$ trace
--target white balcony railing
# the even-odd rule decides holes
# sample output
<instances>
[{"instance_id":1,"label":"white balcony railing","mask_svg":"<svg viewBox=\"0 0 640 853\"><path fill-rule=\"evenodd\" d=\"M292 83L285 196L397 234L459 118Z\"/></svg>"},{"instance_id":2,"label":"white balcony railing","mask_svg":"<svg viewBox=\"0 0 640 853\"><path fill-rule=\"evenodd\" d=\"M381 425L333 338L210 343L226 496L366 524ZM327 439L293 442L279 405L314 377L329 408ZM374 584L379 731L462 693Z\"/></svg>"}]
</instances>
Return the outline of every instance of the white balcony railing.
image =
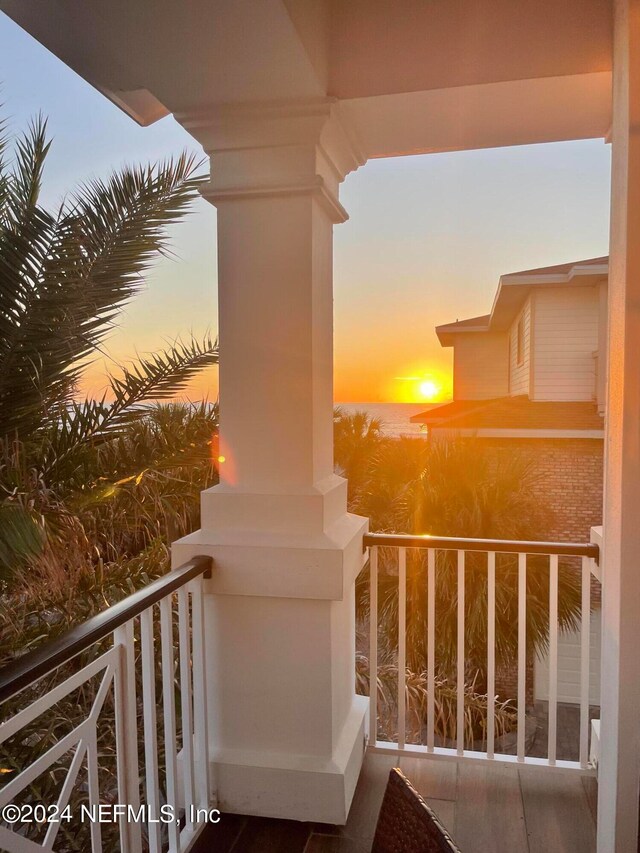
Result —
<instances>
[{"instance_id":1,"label":"white balcony railing","mask_svg":"<svg viewBox=\"0 0 640 853\"><path fill-rule=\"evenodd\" d=\"M0 788L0 849L9 853L54 849L115 850L131 853L170 851L180 853L190 847L204 822L197 809L210 809L209 769L203 632L202 579L211 569L212 559L200 556L162 577L59 638L18 659L0 672L0 707L6 720L0 726L1 767ZM43 802L42 789L55 777L57 797ZM29 746L36 752L27 766L14 766ZM180 661L174 658L177 634ZM128 811L117 807L115 803L130 806Z\"/></svg>"},{"instance_id":2,"label":"white balcony railing","mask_svg":"<svg viewBox=\"0 0 640 853\"><path fill-rule=\"evenodd\" d=\"M191 849L211 807L203 626L202 579L212 570L211 558L195 558L55 640L22 657L0 671L0 705L4 720L0 726L0 850L16 853L53 849L121 850L125 853L184 853ZM381 725L381 705L389 696L370 689L370 750L393 754L536 765L589 772L589 691L591 596L598 544L535 543L369 534L365 538L371 566L369 672L378 686L384 666L395 673L392 730ZM560 590L571 588L580 637L579 669L580 689L577 760L558 754L558 680L559 614L567 611ZM537 632L540 639L540 613L548 619L548 711L546 755L527 755L526 720L532 649L527 640L528 607L537 607ZM486 658L482 667L486 692L481 745L468 743L468 689L479 654L469 641L466 589L476 596L474 620L484 607ZM505 613L513 621L511 649L517 664L517 697L506 711L515 725L513 753L505 751L496 737L496 723L506 706L495 698L499 664L496 642L504 646ZM407 639L418 606L424 606L422 701L416 706L414 676L406 667L414 651ZM379 659L379 615L390 601L395 638L382 665ZM450 701L453 743L443 742L438 726L442 718L435 696L445 683ZM449 623L442 635L442 583L446 583ZM55 779L55 797L44 800L41 779ZM420 596L408 607L407 589L424 583ZM78 833L66 847L61 836ZM128 811L117 811L116 804L127 804ZM528 584L537 579L534 596ZM541 607L541 588L548 595Z\"/></svg>"},{"instance_id":3,"label":"white balcony railing","mask_svg":"<svg viewBox=\"0 0 640 853\"><path fill-rule=\"evenodd\" d=\"M591 589L597 586L598 545L591 543L580 544L491 540L376 534L368 534L364 539L370 554L369 684L375 674L376 689L370 689L369 749L394 754L458 759L475 759L588 771L593 769L589 766ZM573 610L578 609L580 691L577 760L558 756L558 713L559 573L570 580L574 596ZM537 615L548 612L547 650L549 679L546 755L527 755L527 693L531 688L533 649L527 643L527 608L536 605L528 591L528 571L538 579ZM486 686L486 721L480 748L465 741L466 704L465 692L474 675L466 644L465 618L469 612L464 591L469 572L481 572L483 577L473 579L474 595L480 588L479 607L485 607L486 655L482 668ZM503 570L510 572L515 645L513 662L517 667L517 696L507 706L496 695L496 593L503 609L510 593L499 589ZM416 704L412 682L416 674L407 669L407 575L411 583L427 586L419 600L425 608L426 638L425 670L422 675L422 700ZM455 733L452 743L444 742L437 729L436 698L441 676L445 670L450 692L454 691ZM394 666L385 668L379 661L380 621L382 580L387 591L398 584L392 595L394 619L386 620L398 634L390 642ZM450 657L446 665L438 658L439 622L437 589L442 582L448 582L449 634L452 638L451 619L455 624L453 662ZM495 736L496 715L505 709L515 717L516 738L512 750L501 752ZM397 691L390 727L388 708L383 722L380 703L388 701L388 692L380 687L381 671L391 669ZM407 732L407 714L419 722L418 731ZM539 588L548 589L548 600L540 602ZM385 655L389 656L389 639L386 635ZM406 568L410 553L410 573Z\"/></svg>"}]
</instances>

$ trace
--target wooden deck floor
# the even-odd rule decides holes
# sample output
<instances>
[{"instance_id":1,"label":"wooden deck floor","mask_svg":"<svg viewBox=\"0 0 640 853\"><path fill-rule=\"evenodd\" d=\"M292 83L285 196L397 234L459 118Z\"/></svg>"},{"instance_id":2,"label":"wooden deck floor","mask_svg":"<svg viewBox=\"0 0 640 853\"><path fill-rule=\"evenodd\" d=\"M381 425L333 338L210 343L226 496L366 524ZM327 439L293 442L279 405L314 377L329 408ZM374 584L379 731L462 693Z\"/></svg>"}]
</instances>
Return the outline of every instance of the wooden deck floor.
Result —
<instances>
[{"instance_id":1,"label":"wooden deck floor","mask_svg":"<svg viewBox=\"0 0 640 853\"><path fill-rule=\"evenodd\" d=\"M338 827L224 814L220 823L206 828L196 849L198 853L368 853L389 769L397 763L437 813L464 853L595 853L595 816L596 782L590 778L551 772L494 767L486 763L458 763L424 759L395 759L371 754L366 759L346 827Z\"/></svg>"}]
</instances>

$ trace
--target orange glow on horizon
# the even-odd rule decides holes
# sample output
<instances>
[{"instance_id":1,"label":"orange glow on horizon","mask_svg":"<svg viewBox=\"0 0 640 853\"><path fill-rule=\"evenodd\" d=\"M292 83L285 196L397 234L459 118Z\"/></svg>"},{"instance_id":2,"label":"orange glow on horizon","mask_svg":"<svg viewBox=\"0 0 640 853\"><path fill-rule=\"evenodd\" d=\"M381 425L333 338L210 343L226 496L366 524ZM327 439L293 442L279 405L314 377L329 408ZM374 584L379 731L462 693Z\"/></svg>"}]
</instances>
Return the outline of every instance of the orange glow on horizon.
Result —
<instances>
[{"instance_id":1,"label":"orange glow on horizon","mask_svg":"<svg viewBox=\"0 0 640 853\"><path fill-rule=\"evenodd\" d=\"M334 396L336 403L368 402L421 404L429 405L445 402L452 398L452 384L451 369L448 363L449 353L441 360L429 357L428 366L423 361L395 360L392 353L383 351L373 359L364 360L356 358L353 352L336 353ZM89 364L81 377L77 393L78 399L85 398L101 399L106 392L107 402L111 402L112 395L108 393L108 373L113 364L108 358L97 360ZM218 398L218 367L214 365L194 377L176 399L183 401L198 402L202 400L213 402ZM129 352L114 352L115 361L128 362Z\"/></svg>"}]
</instances>

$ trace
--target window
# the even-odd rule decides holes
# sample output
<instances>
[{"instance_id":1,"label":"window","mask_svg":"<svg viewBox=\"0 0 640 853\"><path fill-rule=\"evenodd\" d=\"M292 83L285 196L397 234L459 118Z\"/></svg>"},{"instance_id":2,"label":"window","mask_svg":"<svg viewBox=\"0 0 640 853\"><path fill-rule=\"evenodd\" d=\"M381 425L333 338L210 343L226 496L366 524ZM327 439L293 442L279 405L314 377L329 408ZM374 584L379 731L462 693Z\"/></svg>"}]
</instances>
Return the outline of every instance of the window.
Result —
<instances>
[{"instance_id":1,"label":"window","mask_svg":"<svg viewBox=\"0 0 640 853\"><path fill-rule=\"evenodd\" d=\"M516 362L517 366L521 366L524 362L524 316L521 316L518 322L517 326L516 349Z\"/></svg>"}]
</instances>

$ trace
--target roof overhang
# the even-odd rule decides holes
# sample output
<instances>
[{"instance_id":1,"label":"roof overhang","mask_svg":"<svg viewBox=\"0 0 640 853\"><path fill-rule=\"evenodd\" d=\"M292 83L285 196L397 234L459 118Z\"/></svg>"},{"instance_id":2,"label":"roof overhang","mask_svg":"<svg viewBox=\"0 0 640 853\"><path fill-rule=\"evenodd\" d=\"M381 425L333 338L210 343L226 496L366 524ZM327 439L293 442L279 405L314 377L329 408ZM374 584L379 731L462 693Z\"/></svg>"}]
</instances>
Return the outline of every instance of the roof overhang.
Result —
<instances>
[{"instance_id":1,"label":"roof overhang","mask_svg":"<svg viewBox=\"0 0 640 853\"><path fill-rule=\"evenodd\" d=\"M479 317L473 318L463 321L436 326L436 333L440 342L443 347L454 346L457 335L462 334L486 333L489 329L490 315L484 315Z\"/></svg>"},{"instance_id":2,"label":"roof overhang","mask_svg":"<svg viewBox=\"0 0 640 853\"><path fill-rule=\"evenodd\" d=\"M577 287L592 286L604 280L608 275L608 262L598 259L560 266L514 273L501 276L490 314L453 323L436 326L436 333L443 347L453 346L460 335L494 332L501 332L508 329L534 289L549 287Z\"/></svg>"},{"instance_id":3,"label":"roof overhang","mask_svg":"<svg viewBox=\"0 0 640 853\"><path fill-rule=\"evenodd\" d=\"M552 439L571 439L604 440L604 430L551 429L487 428L470 429L465 428L459 429L443 426L432 425L428 428L430 433L437 432L444 437L459 438L483 438L506 439Z\"/></svg>"},{"instance_id":4,"label":"roof overhang","mask_svg":"<svg viewBox=\"0 0 640 853\"><path fill-rule=\"evenodd\" d=\"M111 0L106 4L65 0L0 0L0 8L58 57L143 125L170 113L183 116L210 114L229 104L286 103L330 97L340 99L342 115L366 158L589 138L604 138L611 124L612 17L610 0L540 0L535 4L505 0L455 0L436 3L390 0L193 0L182 3L153 0Z\"/></svg>"},{"instance_id":5,"label":"roof overhang","mask_svg":"<svg viewBox=\"0 0 640 853\"><path fill-rule=\"evenodd\" d=\"M570 267L566 272L543 272L531 271L524 273L515 273L501 276L491 312L488 327L490 331L498 331L507 329L534 289L548 287L561 287L592 286L608 276L608 263L594 264L586 262L578 262Z\"/></svg>"}]
</instances>

